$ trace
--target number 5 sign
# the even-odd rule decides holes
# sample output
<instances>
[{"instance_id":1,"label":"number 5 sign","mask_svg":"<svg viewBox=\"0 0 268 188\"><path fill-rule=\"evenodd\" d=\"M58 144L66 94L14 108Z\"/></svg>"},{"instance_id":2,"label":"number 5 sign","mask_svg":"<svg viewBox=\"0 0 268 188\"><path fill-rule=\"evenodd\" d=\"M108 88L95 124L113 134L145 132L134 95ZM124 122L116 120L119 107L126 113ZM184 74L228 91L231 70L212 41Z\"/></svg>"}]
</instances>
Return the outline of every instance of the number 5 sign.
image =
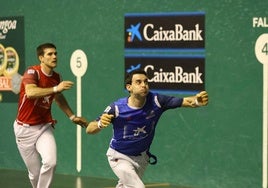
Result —
<instances>
[{"instance_id":1,"label":"number 5 sign","mask_svg":"<svg viewBox=\"0 0 268 188\"><path fill-rule=\"evenodd\" d=\"M268 158L268 151L267 153L268 147L268 32L264 34L260 35L257 40L255 46L255 54L259 62L263 64L263 180L262 182L263 188L267 188L268 164L267 166Z\"/></svg>"},{"instance_id":2,"label":"number 5 sign","mask_svg":"<svg viewBox=\"0 0 268 188\"><path fill-rule=\"evenodd\" d=\"M86 54L81 50L79 49L74 51L71 57L70 63L71 69L74 75L78 77L82 77L85 73L87 69L87 59Z\"/></svg>"},{"instance_id":3,"label":"number 5 sign","mask_svg":"<svg viewBox=\"0 0 268 188\"><path fill-rule=\"evenodd\" d=\"M73 73L77 78L77 116L82 116L81 113L82 115L81 108L82 110L81 103L81 97L82 94L81 89L81 79L82 77L85 73L87 69L87 65L88 65L86 54L81 50L77 49L79 50L74 51L71 57L70 64L71 69ZM82 146L81 141L82 143L81 132L81 126L77 126L77 162L76 167L78 172L82 171L81 170L81 162L82 154L81 156L82 150Z\"/></svg>"}]
</instances>

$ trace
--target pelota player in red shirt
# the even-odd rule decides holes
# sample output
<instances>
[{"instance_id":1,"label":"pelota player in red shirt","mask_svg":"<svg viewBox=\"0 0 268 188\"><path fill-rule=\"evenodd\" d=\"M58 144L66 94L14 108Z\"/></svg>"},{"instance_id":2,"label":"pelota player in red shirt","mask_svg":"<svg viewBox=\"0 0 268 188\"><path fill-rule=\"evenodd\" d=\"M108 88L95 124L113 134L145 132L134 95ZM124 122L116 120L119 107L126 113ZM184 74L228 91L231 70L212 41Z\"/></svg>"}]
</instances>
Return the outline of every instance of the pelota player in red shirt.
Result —
<instances>
[{"instance_id":1,"label":"pelota player in red shirt","mask_svg":"<svg viewBox=\"0 0 268 188\"><path fill-rule=\"evenodd\" d=\"M60 75L53 70L57 65L57 54L56 45L49 43L45 43L37 47L37 54L40 64L29 67L24 73L20 89L20 94L18 106L18 112L17 117L14 123L14 130L17 146L21 156L28 170L29 178L33 188L48 188L51 184L57 161L56 146L55 139L53 133L53 128L56 121L52 118L51 111L52 102L55 101L61 109L70 119L74 123L85 127L87 120L82 117L76 117L62 93L65 90L71 89L73 82L69 81L61 81Z\"/></svg>"}]
</instances>

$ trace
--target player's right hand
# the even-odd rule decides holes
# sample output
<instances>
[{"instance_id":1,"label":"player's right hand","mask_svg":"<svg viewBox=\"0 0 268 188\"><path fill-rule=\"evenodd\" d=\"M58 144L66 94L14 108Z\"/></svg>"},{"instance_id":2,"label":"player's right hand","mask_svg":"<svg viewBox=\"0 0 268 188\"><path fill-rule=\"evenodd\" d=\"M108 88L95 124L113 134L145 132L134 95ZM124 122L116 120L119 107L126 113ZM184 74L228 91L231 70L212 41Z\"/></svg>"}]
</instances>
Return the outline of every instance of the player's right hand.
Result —
<instances>
[{"instance_id":1,"label":"player's right hand","mask_svg":"<svg viewBox=\"0 0 268 188\"><path fill-rule=\"evenodd\" d=\"M101 125L102 128L106 128L108 126L110 126L108 125L112 123L111 122L114 117L114 115L105 113L103 114L102 114L99 121L100 121Z\"/></svg>"},{"instance_id":2,"label":"player's right hand","mask_svg":"<svg viewBox=\"0 0 268 188\"><path fill-rule=\"evenodd\" d=\"M208 93L205 91L201 91L200 93L196 94L196 99L199 105L200 106L204 106L208 104Z\"/></svg>"},{"instance_id":3,"label":"player's right hand","mask_svg":"<svg viewBox=\"0 0 268 188\"><path fill-rule=\"evenodd\" d=\"M83 117L79 117L75 116L72 120L72 122L76 124L81 126L82 128L86 128L88 124L88 121Z\"/></svg>"},{"instance_id":4,"label":"player's right hand","mask_svg":"<svg viewBox=\"0 0 268 188\"><path fill-rule=\"evenodd\" d=\"M57 92L61 92L61 91L70 89L74 84L72 81L62 81L57 87Z\"/></svg>"}]
</instances>

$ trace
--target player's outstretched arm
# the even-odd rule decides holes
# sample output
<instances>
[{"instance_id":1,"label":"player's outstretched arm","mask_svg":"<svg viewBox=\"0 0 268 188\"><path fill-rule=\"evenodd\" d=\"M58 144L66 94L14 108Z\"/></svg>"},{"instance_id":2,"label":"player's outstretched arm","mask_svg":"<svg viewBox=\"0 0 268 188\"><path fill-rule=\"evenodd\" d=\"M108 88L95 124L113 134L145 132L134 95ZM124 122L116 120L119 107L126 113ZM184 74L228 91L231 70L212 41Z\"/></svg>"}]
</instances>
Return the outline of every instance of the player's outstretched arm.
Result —
<instances>
[{"instance_id":1,"label":"player's outstretched arm","mask_svg":"<svg viewBox=\"0 0 268 188\"><path fill-rule=\"evenodd\" d=\"M67 101L62 93L57 93L55 96L55 101L56 103L60 108L70 119L74 124L79 125L82 127L86 127L88 123L88 121L83 117L78 117L75 115L74 114Z\"/></svg>"},{"instance_id":2,"label":"player's outstretched arm","mask_svg":"<svg viewBox=\"0 0 268 188\"><path fill-rule=\"evenodd\" d=\"M71 121L76 124L79 125L84 128L87 127L88 123L88 122L84 117L80 117L74 116L75 117L71 118Z\"/></svg>"},{"instance_id":3,"label":"player's outstretched arm","mask_svg":"<svg viewBox=\"0 0 268 188\"><path fill-rule=\"evenodd\" d=\"M113 119L114 115L108 114L102 114L99 121L93 121L89 123L86 129L86 133L89 134L95 134L99 132L100 132L101 129L108 127L111 123L112 119Z\"/></svg>"},{"instance_id":4,"label":"player's outstretched arm","mask_svg":"<svg viewBox=\"0 0 268 188\"><path fill-rule=\"evenodd\" d=\"M26 84L25 87L25 92L28 98L38 98L43 97L49 95L51 95L53 93L59 93L65 90L68 90L72 88L73 84L73 82L69 81L63 81L58 85L53 87L45 88L39 87L35 84Z\"/></svg>"},{"instance_id":5,"label":"player's outstretched arm","mask_svg":"<svg viewBox=\"0 0 268 188\"><path fill-rule=\"evenodd\" d=\"M87 124L86 133L89 134L95 134L101 131L100 127L99 129L98 126L98 121L91 121L93 122L89 122L88 126Z\"/></svg>"},{"instance_id":6,"label":"player's outstretched arm","mask_svg":"<svg viewBox=\"0 0 268 188\"><path fill-rule=\"evenodd\" d=\"M191 96L183 98L183 101L182 106L185 107L193 107L193 108L202 106L206 106L208 103L208 93L205 91L201 91L201 92L195 95L196 96Z\"/></svg>"}]
</instances>

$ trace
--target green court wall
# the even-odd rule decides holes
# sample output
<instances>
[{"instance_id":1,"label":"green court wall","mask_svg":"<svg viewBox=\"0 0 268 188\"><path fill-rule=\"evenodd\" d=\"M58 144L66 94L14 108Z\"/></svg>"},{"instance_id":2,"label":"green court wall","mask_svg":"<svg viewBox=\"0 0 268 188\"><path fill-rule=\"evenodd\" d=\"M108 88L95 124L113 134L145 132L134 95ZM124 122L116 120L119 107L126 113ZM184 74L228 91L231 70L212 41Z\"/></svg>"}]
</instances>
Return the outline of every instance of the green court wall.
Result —
<instances>
[{"instance_id":1,"label":"green court wall","mask_svg":"<svg viewBox=\"0 0 268 188\"><path fill-rule=\"evenodd\" d=\"M35 51L36 46L44 42L52 42L57 45L59 62L57 71L61 73L64 80L77 81L70 69L70 58L73 51L80 48L86 53L88 61L88 70L82 78L82 115L90 120L95 119L105 108L109 103L120 97L127 96L123 88L124 62L124 13L179 12L189 12L200 11L205 12L206 38L205 48L206 70L206 76L205 85L210 97L208 106L196 109L183 108L167 111L159 121L154 142L152 146L152 152L158 156L158 164L154 166L149 166L144 177L145 182L165 182L197 188L256 188L262 186L262 142L263 70L262 65L257 60L254 53L254 48L256 40L260 34L267 32L267 27L253 27L252 17L267 17L267 1L236 0L202 1L176 0L80 0L58 1L52 0L42 1L26 0L22 1L12 0L6 1L0 0L0 17L17 16L23 16L25 24L25 66L38 63L36 58ZM82 172L76 172L76 128L56 105L52 105L54 116L58 121L55 132L58 149L58 164L56 173L100 177L112 179L117 179L110 169L105 155L112 133L111 126L97 135L88 135L82 129ZM13 124L16 114L17 104L0 102L0 168L26 170L16 147L13 131ZM76 113L76 87L63 93ZM171 94L180 97L185 95Z\"/></svg>"}]
</instances>

